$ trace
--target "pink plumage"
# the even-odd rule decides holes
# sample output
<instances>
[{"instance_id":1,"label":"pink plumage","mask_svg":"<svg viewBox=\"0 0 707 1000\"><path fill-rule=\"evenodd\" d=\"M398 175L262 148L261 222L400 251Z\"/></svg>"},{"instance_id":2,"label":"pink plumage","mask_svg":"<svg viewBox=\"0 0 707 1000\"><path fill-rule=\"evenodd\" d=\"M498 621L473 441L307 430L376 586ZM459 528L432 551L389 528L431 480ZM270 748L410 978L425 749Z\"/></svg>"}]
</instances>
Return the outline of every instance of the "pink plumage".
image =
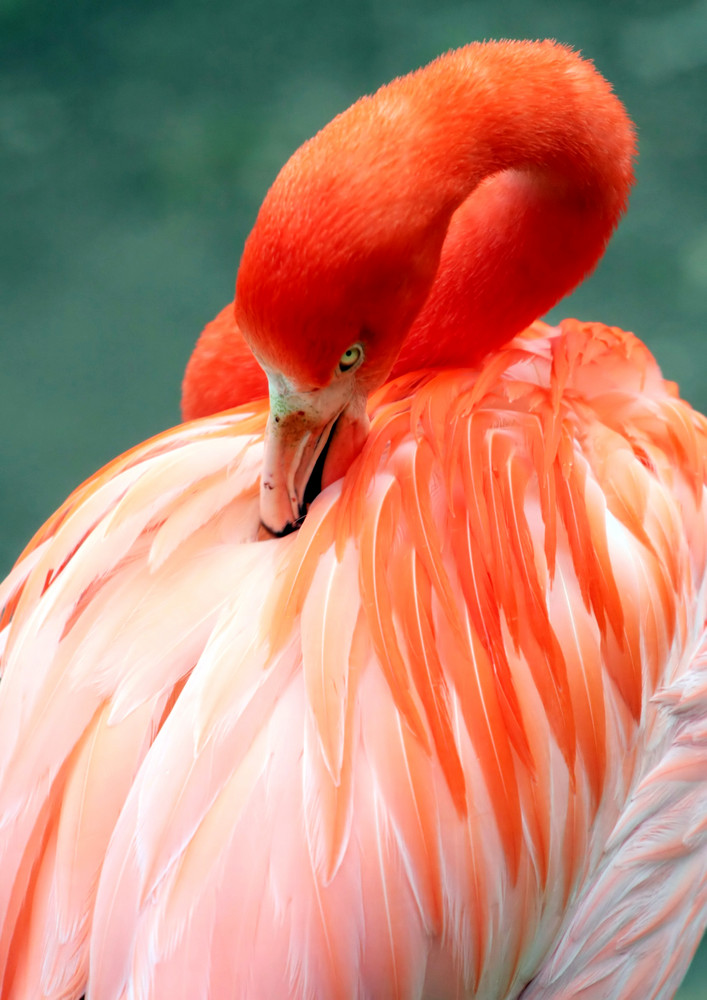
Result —
<instances>
[{"instance_id":1,"label":"pink plumage","mask_svg":"<svg viewBox=\"0 0 707 1000\"><path fill-rule=\"evenodd\" d=\"M537 294L555 297L587 271L617 221L630 183L632 134L622 109L592 67L549 42L470 46L376 95L317 137L277 184L249 243L239 327L225 312L195 355L186 397L208 410L224 399L218 360L222 341L230 377L243 364L250 402L166 432L119 458L78 489L33 540L0 590L2 669L0 688L0 997L5 998L293 998L425 998L641 1000L673 996L707 922L707 507L707 421L681 400L636 337L597 323L534 324L507 343L484 330L505 259L521 275L525 255L540 253L534 228L554 196L541 176L481 181L448 209L436 254L412 254L429 291L404 330L393 283L377 292L388 309L384 326L336 332L314 360L301 350L310 301L281 260L282 296L268 313L269 274L258 283L258 253L279 253L272 217L286 221L299 176L316 163L319 186L337 192L337 163L369 163L367 137L349 151L341 136L360 134L400 92L411 115L467 88L466 76L535 72L564 102L563 87L607 112L571 125L583 162L591 136L618 130L624 165L608 156L603 189L589 168L558 198L592 222L590 244ZM517 256L498 254L476 297L454 305L475 274L463 241L492 208L507 209L530 184L540 188ZM301 455L317 419L328 428L340 472L313 501L299 493ZM331 315L350 315L368 267L353 236L343 289L327 299ZM300 529L274 538L261 524L263 510L295 516L302 505ZM279 507L263 499L264 468L289 477ZM477 165L494 147L490 104L482 114ZM248 341L268 369L272 406L263 399ZM279 452L277 416L299 439ZM468 364L461 364L460 322L469 326ZM548 258L580 242L568 229ZM419 370L426 343L437 350L435 365ZM366 415L349 404L365 381ZM398 242L406 263L419 231ZM570 145L558 111L556 144ZM288 288L296 305L282 326ZM341 407L332 420L323 399Z\"/></svg>"}]
</instances>

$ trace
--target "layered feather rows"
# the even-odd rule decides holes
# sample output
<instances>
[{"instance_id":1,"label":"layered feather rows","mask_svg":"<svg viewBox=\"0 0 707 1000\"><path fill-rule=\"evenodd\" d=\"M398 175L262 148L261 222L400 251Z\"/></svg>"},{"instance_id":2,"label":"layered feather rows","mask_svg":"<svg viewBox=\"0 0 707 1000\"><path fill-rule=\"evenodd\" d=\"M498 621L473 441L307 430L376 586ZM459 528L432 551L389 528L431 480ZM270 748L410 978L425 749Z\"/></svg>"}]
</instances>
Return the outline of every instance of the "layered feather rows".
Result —
<instances>
[{"instance_id":1,"label":"layered feather rows","mask_svg":"<svg viewBox=\"0 0 707 1000\"><path fill-rule=\"evenodd\" d=\"M666 819L677 803L698 817L705 744L694 704L704 705L705 537L705 421L679 400L639 341L614 329L568 322L557 332L537 324L478 370L403 375L372 398L370 440L346 476L315 501L299 533L277 541L258 540L257 482L266 410L257 407L178 428L118 460L74 495L27 551L1 593L6 605L0 726L0 958L4 996L80 996L90 971L91 996L251 996L254 981L272 997L458 995L513 998L533 976L562 931L581 927L599 953L601 936L585 915L590 876L613 903L591 910L611 922L628 887L658 869L666 852L682 851L686 880L704 868L705 832L696 820L684 837ZM542 988L567 991L567 936ZM625 978L623 997L649 995ZM639 942L667 920L632 931Z\"/></svg>"}]
</instances>

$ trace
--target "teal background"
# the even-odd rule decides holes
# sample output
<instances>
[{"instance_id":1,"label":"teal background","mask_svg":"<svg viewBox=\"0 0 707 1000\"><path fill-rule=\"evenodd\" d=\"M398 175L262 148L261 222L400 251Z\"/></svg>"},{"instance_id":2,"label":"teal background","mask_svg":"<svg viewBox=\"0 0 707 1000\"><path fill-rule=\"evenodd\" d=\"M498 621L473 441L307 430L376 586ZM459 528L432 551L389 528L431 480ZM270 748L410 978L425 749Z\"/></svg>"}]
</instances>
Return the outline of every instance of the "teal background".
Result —
<instances>
[{"instance_id":1,"label":"teal background","mask_svg":"<svg viewBox=\"0 0 707 1000\"><path fill-rule=\"evenodd\" d=\"M703 179L707 137L707 3L550 0L473 2L378 0L344 4L331 0L214 0L210 3L76 0L0 0L0 571L6 571L26 540L78 482L129 446L177 421L180 375L200 327L230 299L240 248L270 181L289 154L321 125L365 92L455 46L484 37L554 37L582 49L614 84L637 123L640 139L638 183L630 210L596 275L551 314L603 320L641 334L693 404L707 409L707 369L704 344L707 280L707 196ZM679 996L683 1000L707 998L707 953L702 949Z\"/></svg>"}]
</instances>

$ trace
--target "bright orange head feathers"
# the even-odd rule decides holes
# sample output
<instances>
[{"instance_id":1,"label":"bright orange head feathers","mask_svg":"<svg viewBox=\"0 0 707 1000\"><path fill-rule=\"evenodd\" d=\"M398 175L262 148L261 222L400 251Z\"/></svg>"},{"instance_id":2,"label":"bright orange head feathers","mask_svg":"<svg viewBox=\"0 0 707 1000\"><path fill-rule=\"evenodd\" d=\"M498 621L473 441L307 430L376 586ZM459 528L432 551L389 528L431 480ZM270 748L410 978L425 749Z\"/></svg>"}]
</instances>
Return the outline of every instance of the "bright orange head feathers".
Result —
<instances>
[{"instance_id":1,"label":"bright orange head feathers","mask_svg":"<svg viewBox=\"0 0 707 1000\"><path fill-rule=\"evenodd\" d=\"M238 322L254 352L270 366L311 386L327 385L343 352L353 343L362 342L367 354L366 371L376 368L369 380L372 386L383 380L399 350L401 342L427 296L435 274L449 214L440 220L420 192L412 193L398 182L391 191L391 183L398 171L400 155L392 150L409 142L409 123L391 122L387 131L380 119L381 96L356 103L296 153L282 171L265 200L244 251L237 280L236 311Z\"/></svg>"},{"instance_id":2,"label":"bright orange head feathers","mask_svg":"<svg viewBox=\"0 0 707 1000\"><path fill-rule=\"evenodd\" d=\"M466 200L470 239L458 245L452 267L464 273L463 295L476 304L477 327L463 331L471 353L477 355L487 314L503 319L503 302L512 322L503 324L505 340L570 289L593 266L625 205L632 178L633 135L628 117L604 80L576 54L552 43L504 43L472 45L442 57L421 71L395 81L349 108L292 156L270 189L245 248L237 281L236 314L246 339L265 363L311 387L328 383L343 351L356 340L366 345L367 359L360 373L371 386L385 377L433 284L449 223L455 210ZM456 303L438 302L436 330L428 337L433 348L446 333L440 312ZM535 255L532 280L515 293L513 282ZM491 176L506 178L500 186L478 185ZM559 237L547 233L548 225L560 229ZM560 223L569 217L575 234Z\"/></svg>"}]
</instances>

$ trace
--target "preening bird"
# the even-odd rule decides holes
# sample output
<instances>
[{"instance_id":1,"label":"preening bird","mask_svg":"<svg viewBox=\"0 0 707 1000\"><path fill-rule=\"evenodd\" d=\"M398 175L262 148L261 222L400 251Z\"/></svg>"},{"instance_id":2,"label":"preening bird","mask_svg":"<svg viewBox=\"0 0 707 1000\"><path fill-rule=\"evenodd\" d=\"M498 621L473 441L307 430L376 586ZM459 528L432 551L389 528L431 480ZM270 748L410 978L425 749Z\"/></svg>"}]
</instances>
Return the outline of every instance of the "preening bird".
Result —
<instances>
[{"instance_id":1,"label":"preening bird","mask_svg":"<svg viewBox=\"0 0 707 1000\"><path fill-rule=\"evenodd\" d=\"M121 456L78 489L36 535L5 582L0 695L0 997L4 998L249 998L643 999L673 996L707 921L707 506L705 501L707 421L681 400L640 340L615 328L569 320L555 329L533 321L592 269L624 209L632 181L633 131L623 107L591 64L554 42L471 44L357 102L293 155L268 193L242 255L234 302L202 334L183 385L186 422Z\"/></svg>"}]
</instances>

